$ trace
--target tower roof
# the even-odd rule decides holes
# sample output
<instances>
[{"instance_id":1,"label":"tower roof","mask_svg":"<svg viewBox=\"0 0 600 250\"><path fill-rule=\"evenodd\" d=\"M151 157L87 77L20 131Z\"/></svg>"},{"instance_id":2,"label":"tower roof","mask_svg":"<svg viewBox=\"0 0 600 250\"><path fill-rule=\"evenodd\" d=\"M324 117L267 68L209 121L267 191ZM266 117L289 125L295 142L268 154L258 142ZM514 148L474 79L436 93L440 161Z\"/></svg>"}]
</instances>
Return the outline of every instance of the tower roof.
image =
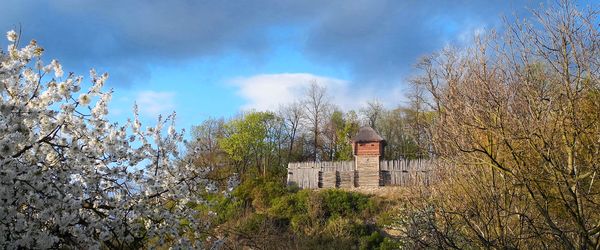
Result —
<instances>
[{"instance_id":1,"label":"tower roof","mask_svg":"<svg viewBox=\"0 0 600 250\"><path fill-rule=\"evenodd\" d=\"M378 142L385 141L374 129L368 126L360 127L359 131L352 141L355 142Z\"/></svg>"}]
</instances>

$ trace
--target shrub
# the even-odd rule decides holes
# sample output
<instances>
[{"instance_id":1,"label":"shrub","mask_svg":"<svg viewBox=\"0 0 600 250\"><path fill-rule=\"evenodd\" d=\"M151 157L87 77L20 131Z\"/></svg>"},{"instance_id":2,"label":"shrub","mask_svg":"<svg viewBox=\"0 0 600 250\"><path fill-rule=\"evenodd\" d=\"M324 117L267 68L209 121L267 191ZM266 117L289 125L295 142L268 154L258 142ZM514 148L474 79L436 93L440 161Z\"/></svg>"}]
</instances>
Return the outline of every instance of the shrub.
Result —
<instances>
[{"instance_id":1,"label":"shrub","mask_svg":"<svg viewBox=\"0 0 600 250\"><path fill-rule=\"evenodd\" d=\"M353 236L356 232L357 226L355 222L347 218L341 217L336 216L329 219L327 222L323 231L325 236L336 238L349 238Z\"/></svg>"},{"instance_id":2,"label":"shrub","mask_svg":"<svg viewBox=\"0 0 600 250\"><path fill-rule=\"evenodd\" d=\"M377 249L382 242L384 241L384 237L378 232L374 231L371 235L361 237L360 239L360 243L359 247L361 250L372 249Z\"/></svg>"},{"instance_id":3,"label":"shrub","mask_svg":"<svg viewBox=\"0 0 600 250\"><path fill-rule=\"evenodd\" d=\"M290 218L297 214L306 214L308 211L307 205L309 197L312 191L308 190L301 190L299 192L278 197L273 200L271 208L269 209L269 213L274 216L288 218Z\"/></svg>"},{"instance_id":4,"label":"shrub","mask_svg":"<svg viewBox=\"0 0 600 250\"><path fill-rule=\"evenodd\" d=\"M327 210L331 216L339 215L340 216L352 216L357 215L365 211L369 213L376 211L375 203L369 199L370 198L366 195L352 192L348 192L339 190L327 190L322 193L324 202Z\"/></svg>"},{"instance_id":5,"label":"shrub","mask_svg":"<svg viewBox=\"0 0 600 250\"><path fill-rule=\"evenodd\" d=\"M264 225L267 221L268 218L265 215L261 214L252 214L244 220L241 221L239 226L238 229L242 232L248 234L259 231Z\"/></svg>"},{"instance_id":6,"label":"shrub","mask_svg":"<svg viewBox=\"0 0 600 250\"><path fill-rule=\"evenodd\" d=\"M258 211L264 211L271 207L272 202L275 198L280 197L286 194L286 188L281 183L272 181L263 181L259 183L260 185L254 187L250 193L250 197L252 201L251 203L254 209Z\"/></svg>"}]
</instances>

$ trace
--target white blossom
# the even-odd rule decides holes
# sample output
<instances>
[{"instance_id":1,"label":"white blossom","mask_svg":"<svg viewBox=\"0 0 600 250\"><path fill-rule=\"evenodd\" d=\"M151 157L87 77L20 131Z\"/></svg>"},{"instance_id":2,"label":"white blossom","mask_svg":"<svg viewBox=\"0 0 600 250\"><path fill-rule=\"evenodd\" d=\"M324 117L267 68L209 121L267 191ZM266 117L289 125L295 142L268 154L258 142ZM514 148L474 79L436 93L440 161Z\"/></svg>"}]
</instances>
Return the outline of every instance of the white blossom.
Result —
<instances>
[{"instance_id":1,"label":"white blossom","mask_svg":"<svg viewBox=\"0 0 600 250\"><path fill-rule=\"evenodd\" d=\"M55 72L55 77L58 77L56 78L62 77L63 73L62 66L57 60L52 60L51 63L52 68Z\"/></svg>"},{"instance_id":2,"label":"white blossom","mask_svg":"<svg viewBox=\"0 0 600 250\"><path fill-rule=\"evenodd\" d=\"M201 235L207 224L198 220L198 212L185 204L199 201L196 193L205 190L216 191L216 186L202 178L205 173L178 157L183 137L174 127L174 115L158 121L150 130L143 130L135 108L132 120L124 125L109 122L106 118L112 91L101 90L109 74L98 75L94 70L90 72L91 83L86 86L81 77L70 74L64 77L62 67L56 59L46 66L41 60L41 48L33 41L21 49L11 44L6 52L0 52L0 163L0 249L17 249L80 248L85 249L151 247L142 245L151 242L169 244L175 248L196 248L202 245ZM196 239L180 239L181 220L189 221L186 234ZM6 37L13 43L17 40L16 33L10 30ZM39 71L46 73L53 71L55 79L44 79ZM107 247L107 241L117 245Z\"/></svg>"},{"instance_id":3,"label":"white blossom","mask_svg":"<svg viewBox=\"0 0 600 250\"><path fill-rule=\"evenodd\" d=\"M12 42L16 42L16 41L18 37L17 33L13 30L9 30L11 31L8 31L6 36L8 40L8 41Z\"/></svg>"},{"instance_id":4,"label":"white blossom","mask_svg":"<svg viewBox=\"0 0 600 250\"><path fill-rule=\"evenodd\" d=\"M78 99L79 103L82 105L87 105L89 104L91 100L89 96L90 95L85 94L81 94Z\"/></svg>"}]
</instances>

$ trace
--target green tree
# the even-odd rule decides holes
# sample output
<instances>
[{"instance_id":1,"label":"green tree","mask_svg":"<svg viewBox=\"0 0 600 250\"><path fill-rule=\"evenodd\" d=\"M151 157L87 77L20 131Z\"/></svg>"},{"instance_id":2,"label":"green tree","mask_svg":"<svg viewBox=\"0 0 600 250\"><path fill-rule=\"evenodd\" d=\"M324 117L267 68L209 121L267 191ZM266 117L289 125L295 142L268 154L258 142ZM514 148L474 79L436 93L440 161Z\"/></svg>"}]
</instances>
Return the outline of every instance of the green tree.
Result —
<instances>
[{"instance_id":1,"label":"green tree","mask_svg":"<svg viewBox=\"0 0 600 250\"><path fill-rule=\"evenodd\" d=\"M339 131L343 129L344 125L343 113L339 110L335 109L334 110L329 117L329 119L323 130L325 142L323 146L323 159L328 161L332 161L336 160L338 154L341 146L344 142L344 138L340 136Z\"/></svg>"},{"instance_id":2,"label":"green tree","mask_svg":"<svg viewBox=\"0 0 600 250\"><path fill-rule=\"evenodd\" d=\"M382 114L380 119L378 119L378 131L386 140L386 148L384 158L390 160L402 158L407 159L411 159L418 158L421 151L412 133L413 129L409 124L410 122L410 118L409 114L413 113L406 108L399 107L394 109L385 111Z\"/></svg>"},{"instance_id":3,"label":"green tree","mask_svg":"<svg viewBox=\"0 0 600 250\"><path fill-rule=\"evenodd\" d=\"M263 176L266 175L267 168L270 164L274 156L278 153L277 148L278 142L281 138L279 133L278 124L282 121L271 112L252 112L244 115L225 124L226 136L219 139L220 147L226 152L237 167L238 171L245 173L249 167L254 167L258 170L262 169Z\"/></svg>"},{"instance_id":4,"label":"green tree","mask_svg":"<svg viewBox=\"0 0 600 250\"><path fill-rule=\"evenodd\" d=\"M343 125L342 129L338 130L338 138L340 138L341 142L337 151L336 160L343 161L348 161L353 159L353 154L352 150L351 139L357 134L360 127L358 119L356 112L351 110L345 114L343 121Z\"/></svg>"}]
</instances>

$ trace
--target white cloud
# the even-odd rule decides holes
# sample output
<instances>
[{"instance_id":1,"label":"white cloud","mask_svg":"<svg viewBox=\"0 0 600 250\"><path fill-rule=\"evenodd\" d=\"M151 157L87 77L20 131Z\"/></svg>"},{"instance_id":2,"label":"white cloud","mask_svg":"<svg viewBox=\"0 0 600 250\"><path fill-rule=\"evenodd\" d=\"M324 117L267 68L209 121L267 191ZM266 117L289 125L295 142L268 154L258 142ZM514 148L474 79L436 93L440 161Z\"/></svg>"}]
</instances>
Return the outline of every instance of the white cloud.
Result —
<instances>
[{"instance_id":1,"label":"white cloud","mask_svg":"<svg viewBox=\"0 0 600 250\"><path fill-rule=\"evenodd\" d=\"M325 86L330 94L334 91L345 90L347 86L347 82L343 80L313 75L306 73L286 73L282 74L264 74L233 79L233 83L239 87L238 94L248 101L242 108L244 110L276 110L280 105L290 103L301 99L305 92L313 81L320 85Z\"/></svg>"},{"instance_id":2,"label":"white cloud","mask_svg":"<svg viewBox=\"0 0 600 250\"><path fill-rule=\"evenodd\" d=\"M175 93L171 92L161 92L148 90L137 93L136 100L137 106L138 104L140 114L149 117L156 117L161 114L168 114L175 110L175 106L176 106L174 101Z\"/></svg>"},{"instance_id":3,"label":"white cloud","mask_svg":"<svg viewBox=\"0 0 600 250\"><path fill-rule=\"evenodd\" d=\"M233 79L232 82L239 87L238 94L248 102L241 108L244 110L275 110L281 105L300 100L304 97L306 90L313 81L322 86L326 87L330 101L344 110L357 109L361 107L367 102L376 99L388 106L396 106L403 97L399 96L398 89L381 89L368 85L371 87L358 86L345 80L315 75L308 73L284 73L282 74L263 74Z\"/></svg>"}]
</instances>

